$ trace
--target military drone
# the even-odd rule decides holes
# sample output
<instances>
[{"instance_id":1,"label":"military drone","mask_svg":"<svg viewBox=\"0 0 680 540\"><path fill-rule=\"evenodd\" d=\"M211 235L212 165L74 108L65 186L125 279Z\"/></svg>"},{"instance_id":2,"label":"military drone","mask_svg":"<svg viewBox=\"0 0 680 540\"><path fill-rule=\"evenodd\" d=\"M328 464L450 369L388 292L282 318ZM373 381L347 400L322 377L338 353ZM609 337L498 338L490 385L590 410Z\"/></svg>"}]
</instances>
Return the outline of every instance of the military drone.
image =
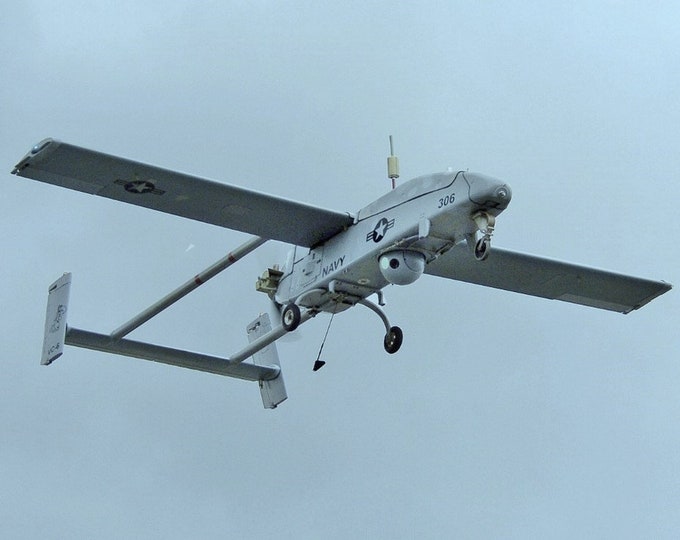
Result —
<instances>
[{"instance_id":1,"label":"military drone","mask_svg":"<svg viewBox=\"0 0 680 540\"><path fill-rule=\"evenodd\" d=\"M388 173L394 188L357 212L338 212L121 158L47 138L34 146L11 172L16 175L243 232L254 236L229 254L108 335L71 327L66 324L71 277L67 272L49 287L42 364L48 365L62 355L65 344L259 382L264 408L276 408L287 396L275 342L321 312L334 315L361 304L376 313L385 325L384 346L387 353L397 353L403 341L402 329L391 324L383 309L383 289L389 285L409 285L425 274L623 313L634 311L672 288L669 283L639 278L502 249L490 247L497 217L508 207L513 193L507 183L479 173L452 171L421 176L394 187L394 180L399 177L397 157L388 156ZM247 326L248 345L228 357L223 358L131 340L125 336L187 294L269 240L277 240L293 246L280 266L268 267L258 280L255 288L269 296L272 315L263 313Z\"/></svg>"}]
</instances>

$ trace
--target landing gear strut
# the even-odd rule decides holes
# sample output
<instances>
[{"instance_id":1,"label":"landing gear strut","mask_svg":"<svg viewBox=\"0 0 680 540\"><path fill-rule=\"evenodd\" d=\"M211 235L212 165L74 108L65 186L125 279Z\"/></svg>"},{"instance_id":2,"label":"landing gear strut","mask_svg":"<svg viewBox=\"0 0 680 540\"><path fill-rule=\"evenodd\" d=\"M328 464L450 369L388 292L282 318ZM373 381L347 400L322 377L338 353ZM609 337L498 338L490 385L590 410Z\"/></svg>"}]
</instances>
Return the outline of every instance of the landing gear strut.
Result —
<instances>
[{"instance_id":1,"label":"landing gear strut","mask_svg":"<svg viewBox=\"0 0 680 540\"><path fill-rule=\"evenodd\" d=\"M384 312L375 304L365 299L361 299L356 303L366 306L377 314L381 319L385 325L386 333L384 339L384 347L386 352L390 354L396 353L401 347L403 340L403 331L397 326L391 326Z\"/></svg>"}]
</instances>

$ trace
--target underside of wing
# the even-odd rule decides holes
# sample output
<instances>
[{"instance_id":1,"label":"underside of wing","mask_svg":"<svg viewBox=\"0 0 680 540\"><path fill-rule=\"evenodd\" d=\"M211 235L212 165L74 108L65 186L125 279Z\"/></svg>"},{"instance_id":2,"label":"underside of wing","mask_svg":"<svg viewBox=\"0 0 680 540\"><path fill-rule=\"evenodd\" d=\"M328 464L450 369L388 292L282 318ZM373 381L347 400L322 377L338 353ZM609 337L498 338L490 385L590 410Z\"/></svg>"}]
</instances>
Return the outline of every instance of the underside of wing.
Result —
<instances>
[{"instance_id":1,"label":"underside of wing","mask_svg":"<svg viewBox=\"0 0 680 540\"><path fill-rule=\"evenodd\" d=\"M199 221L297 245L311 247L330 238L354 222L349 214L332 211L234 186L200 178L63 143L52 139L46 139L37 145L20 161L12 172L17 175Z\"/></svg>"},{"instance_id":2,"label":"underside of wing","mask_svg":"<svg viewBox=\"0 0 680 540\"><path fill-rule=\"evenodd\" d=\"M466 243L458 245L426 266L425 273L432 275L550 299L559 300L624 313L640 308L658 296L671 289L671 285L667 283L634 277L496 248L492 248L486 261L477 261Z\"/></svg>"}]
</instances>

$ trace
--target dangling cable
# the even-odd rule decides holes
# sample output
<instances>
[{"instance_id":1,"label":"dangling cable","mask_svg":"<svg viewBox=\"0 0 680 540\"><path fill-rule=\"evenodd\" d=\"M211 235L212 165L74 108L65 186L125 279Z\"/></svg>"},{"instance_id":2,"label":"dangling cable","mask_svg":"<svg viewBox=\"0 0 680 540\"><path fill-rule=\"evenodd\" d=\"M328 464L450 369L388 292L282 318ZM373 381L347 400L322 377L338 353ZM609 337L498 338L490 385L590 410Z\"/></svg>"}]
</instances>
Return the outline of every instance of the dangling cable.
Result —
<instances>
[{"instance_id":1,"label":"dangling cable","mask_svg":"<svg viewBox=\"0 0 680 540\"><path fill-rule=\"evenodd\" d=\"M327 363L324 361L320 360L321 354L325 344L330 328L332 322L335 314L335 307L332 313L323 339L315 362L313 367L313 371L317 371ZM337 303L336 306L337 308Z\"/></svg>"}]
</instances>

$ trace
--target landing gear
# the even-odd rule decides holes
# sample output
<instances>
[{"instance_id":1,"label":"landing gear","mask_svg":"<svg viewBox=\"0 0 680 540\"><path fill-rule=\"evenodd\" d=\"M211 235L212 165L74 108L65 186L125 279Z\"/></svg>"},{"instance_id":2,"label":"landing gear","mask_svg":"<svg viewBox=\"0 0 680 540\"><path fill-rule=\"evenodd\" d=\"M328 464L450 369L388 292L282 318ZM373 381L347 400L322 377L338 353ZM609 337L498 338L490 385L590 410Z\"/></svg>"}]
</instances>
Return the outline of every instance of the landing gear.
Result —
<instances>
[{"instance_id":1,"label":"landing gear","mask_svg":"<svg viewBox=\"0 0 680 540\"><path fill-rule=\"evenodd\" d=\"M401 347L403 340L403 331L397 326L391 326L383 310L372 302L365 299L361 299L356 303L366 306L377 314L384 323L386 332L384 339L384 347L387 353L392 354L396 353Z\"/></svg>"},{"instance_id":2,"label":"landing gear","mask_svg":"<svg viewBox=\"0 0 680 540\"><path fill-rule=\"evenodd\" d=\"M371 310L381 318L385 328L385 332L383 344L386 352L390 354L396 353L401 347L403 340L403 332L398 326L391 326L389 321L383 310L376 304L364 298L353 298L354 303L363 305ZM287 332L291 332L295 330L301 322L302 317L300 309L296 302L299 298L295 301L292 301L281 310L281 325ZM318 308L310 309L305 313L306 321L309 313L315 314L322 310ZM379 303L383 305L382 295L378 290ZM319 369L324 363L318 364L318 357L315 366L315 370Z\"/></svg>"},{"instance_id":3,"label":"landing gear","mask_svg":"<svg viewBox=\"0 0 680 540\"><path fill-rule=\"evenodd\" d=\"M477 226L479 231L483 236L476 241L474 247L474 256L479 261L483 261L487 259L490 251L491 238L494 231L495 221L495 217L483 211L479 211L471 217Z\"/></svg>"},{"instance_id":4,"label":"landing gear","mask_svg":"<svg viewBox=\"0 0 680 540\"><path fill-rule=\"evenodd\" d=\"M485 237L478 239L475 245L474 252L475 257L478 261L482 261L486 260L489 254L490 248L490 239Z\"/></svg>"},{"instance_id":5,"label":"landing gear","mask_svg":"<svg viewBox=\"0 0 680 540\"><path fill-rule=\"evenodd\" d=\"M384 338L384 347L386 352L390 354L396 353L400 348L402 344L403 340L403 333L401 329L397 326L392 326L387 333Z\"/></svg>"},{"instance_id":6,"label":"landing gear","mask_svg":"<svg viewBox=\"0 0 680 540\"><path fill-rule=\"evenodd\" d=\"M299 308L295 303L288 304L283 310L281 316L282 322L282 326L286 331L291 332L295 330L299 325L301 321L301 313Z\"/></svg>"}]
</instances>

